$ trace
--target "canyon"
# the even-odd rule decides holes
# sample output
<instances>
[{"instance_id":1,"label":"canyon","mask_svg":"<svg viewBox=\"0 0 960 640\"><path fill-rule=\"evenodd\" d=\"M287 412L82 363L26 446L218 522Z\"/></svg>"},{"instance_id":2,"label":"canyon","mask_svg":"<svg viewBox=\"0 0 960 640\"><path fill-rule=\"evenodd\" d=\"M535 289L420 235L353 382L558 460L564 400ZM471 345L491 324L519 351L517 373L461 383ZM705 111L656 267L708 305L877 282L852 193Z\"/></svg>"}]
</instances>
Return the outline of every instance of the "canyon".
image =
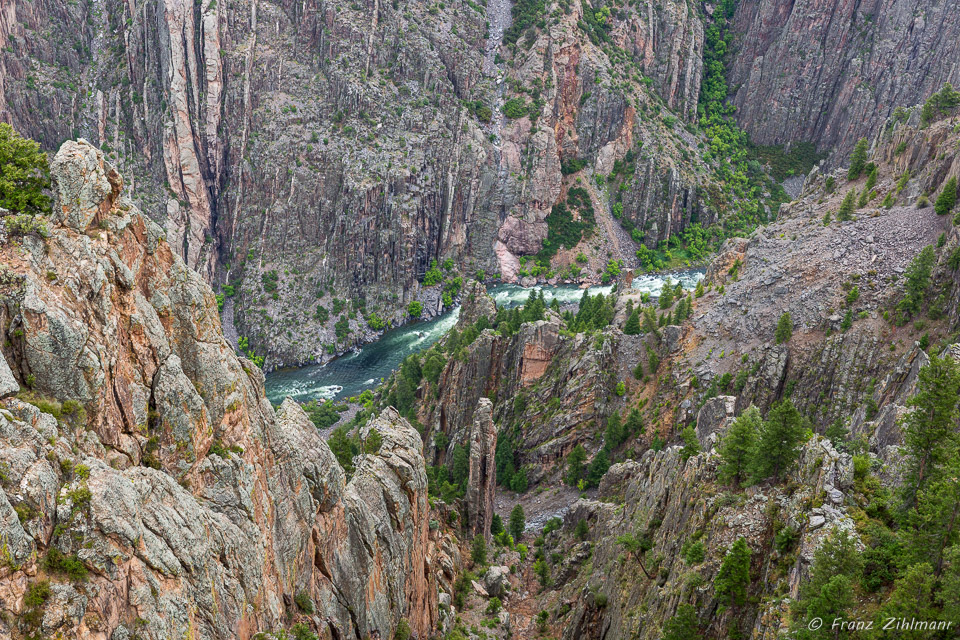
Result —
<instances>
[{"instance_id":1,"label":"canyon","mask_svg":"<svg viewBox=\"0 0 960 640\"><path fill-rule=\"evenodd\" d=\"M941 3L894 0L745 0L714 3L502 0L441 2L201 0L11 0L0 7L0 120L47 152L49 211L0 210L0 638L321 640L525 638L683 640L726 638L822 640L833 633L805 626L813 615L871 619L884 615L960 616L960 531L955 477L960 457L960 217L957 213L960 133L957 13ZM328 363L402 325L444 317L449 323L377 385L333 399L266 397L265 375L282 366ZM531 288L525 305L498 305L489 291L502 282ZM582 298L552 300L534 285L582 286ZM685 289L664 273L693 266L706 272ZM665 277L658 293L630 286L644 271ZM9 197L12 160L3 156L0 197Z\"/></svg>"}]
</instances>

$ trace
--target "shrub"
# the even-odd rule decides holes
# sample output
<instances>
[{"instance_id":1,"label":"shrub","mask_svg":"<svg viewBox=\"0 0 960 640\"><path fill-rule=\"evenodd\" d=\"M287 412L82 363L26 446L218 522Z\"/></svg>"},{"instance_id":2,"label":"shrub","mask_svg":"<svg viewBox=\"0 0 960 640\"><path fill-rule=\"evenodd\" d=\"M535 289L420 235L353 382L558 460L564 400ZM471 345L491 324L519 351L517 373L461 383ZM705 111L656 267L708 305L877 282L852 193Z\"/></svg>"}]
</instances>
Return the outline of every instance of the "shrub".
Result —
<instances>
[{"instance_id":1,"label":"shrub","mask_svg":"<svg viewBox=\"0 0 960 640\"><path fill-rule=\"evenodd\" d=\"M394 635L394 640L409 640L412 635L412 631L406 619L401 619L398 623Z\"/></svg>"},{"instance_id":2,"label":"shrub","mask_svg":"<svg viewBox=\"0 0 960 640\"><path fill-rule=\"evenodd\" d=\"M305 613L310 614L314 613L314 606L312 600L307 592L302 590L297 592L294 599L295 603L299 609Z\"/></svg>"},{"instance_id":3,"label":"shrub","mask_svg":"<svg viewBox=\"0 0 960 640\"><path fill-rule=\"evenodd\" d=\"M87 570L85 566L76 555L70 555L64 554L56 548L52 546L47 553L42 562L42 566L49 572L63 574L67 576L74 582L81 582L86 580L87 576Z\"/></svg>"},{"instance_id":4,"label":"shrub","mask_svg":"<svg viewBox=\"0 0 960 640\"><path fill-rule=\"evenodd\" d=\"M50 198L45 194L45 190L50 188L49 166L46 154L41 152L39 143L21 136L8 123L0 123L0 206L16 214L48 214L51 210Z\"/></svg>"},{"instance_id":5,"label":"shrub","mask_svg":"<svg viewBox=\"0 0 960 640\"><path fill-rule=\"evenodd\" d=\"M411 301L408 306L407 311L411 318L418 318L422 315L423 307L422 303L418 301Z\"/></svg>"},{"instance_id":6,"label":"shrub","mask_svg":"<svg viewBox=\"0 0 960 640\"><path fill-rule=\"evenodd\" d=\"M424 275L423 285L427 287L434 286L443 281L443 273L439 268L436 260L432 260L429 268Z\"/></svg>"},{"instance_id":7,"label":"shrub","mask_svg":"<svg viewBox=\"0 0 960 640\"><path fill-rule=\"evenodd\" d=\"M701 563L705 558L705 547L702 541L698 540L692 543L688 541L684 544L681 551L685 563L689 565L695 565Z\"/></svg>"},{"instance_id":8,"label":"shrub","mask_svg":"<svg viewBox=\"0 0 960 640\"><path fill-rule=\"evenodd\" d=\"M505 116L511 119L518 119L528 114L528 107L522 98L515 97L506 101L502 109Z\"/></svg>"}]
</instances>

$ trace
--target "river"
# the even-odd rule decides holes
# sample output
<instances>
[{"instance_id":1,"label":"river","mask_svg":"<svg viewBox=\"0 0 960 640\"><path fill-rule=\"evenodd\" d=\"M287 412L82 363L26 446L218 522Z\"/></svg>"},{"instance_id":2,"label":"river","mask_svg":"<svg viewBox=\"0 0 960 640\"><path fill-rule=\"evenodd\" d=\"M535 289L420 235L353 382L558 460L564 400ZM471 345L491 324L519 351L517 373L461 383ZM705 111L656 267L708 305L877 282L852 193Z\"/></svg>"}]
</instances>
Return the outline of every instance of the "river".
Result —
<instances>
[{"instance_id":1,"label":"river","mask_svg":"<svg viewBox=\"0 0 960 640\"><path fill-rule=\"evenodd\" d=\"M311 365L277 370L266 375L266 395L271 402L278 403L288 396L302 402L317 398L327 399L349 397L376 386L393 372L408 355L428 349L456 324L459 314L459 306L432 320L408 324L388 331L376 342L369 343L348 354L322 365ZM576 304L584 291L575 285L541 286L526 288L515 285L502 284L489 287L488 292L499 307L512 307L524 303L532 291L543 290L547 304L556 298L562 304ZM703 276L703 270L689 270L666 275L637 276L631 288L656 295L661 290L665 276L673 282L680 281L686 289L692 289ZM611 286L590 287L590 294L608 293L612 290Z\"/></svg>"}]
</instances>

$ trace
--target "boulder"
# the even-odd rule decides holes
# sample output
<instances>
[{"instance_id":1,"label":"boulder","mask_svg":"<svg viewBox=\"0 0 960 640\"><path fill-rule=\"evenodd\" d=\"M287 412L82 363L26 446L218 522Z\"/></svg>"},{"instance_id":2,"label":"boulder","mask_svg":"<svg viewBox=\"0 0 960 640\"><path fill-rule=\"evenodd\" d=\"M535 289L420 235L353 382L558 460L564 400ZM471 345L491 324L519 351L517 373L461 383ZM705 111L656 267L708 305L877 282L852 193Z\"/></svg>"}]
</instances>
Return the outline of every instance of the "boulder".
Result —
<instances>
[{"instance_id":1,"label":"boulder","mask_svg":"<svg viewBox=\"0 0 960 640\"><path fill-rule=\"evenodd\" d=\"M104 161L103 152L82 138L75 141L68 141L63 144L52 161L50 168L55 198L52 218L56 222L81 232L86 230L97 216L110 210L122 190L123 181L116 169Z\"/></svg>"}]
</instances>

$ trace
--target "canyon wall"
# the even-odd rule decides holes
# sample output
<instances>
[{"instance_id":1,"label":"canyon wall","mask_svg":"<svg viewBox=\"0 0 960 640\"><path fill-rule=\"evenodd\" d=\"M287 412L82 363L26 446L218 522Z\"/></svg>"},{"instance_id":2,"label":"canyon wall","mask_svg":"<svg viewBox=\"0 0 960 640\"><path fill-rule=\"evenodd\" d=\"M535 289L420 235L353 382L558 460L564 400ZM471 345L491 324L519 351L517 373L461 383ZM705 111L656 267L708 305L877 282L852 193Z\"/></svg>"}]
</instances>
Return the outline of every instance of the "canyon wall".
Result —
<instances>
[{"instance_id":1,"label":"canyon wall","mask_svg":"<svg viewBox=\"0 0 960 640\"><path fill-rule=\"evenodd\" d=\"M897 107L909 107L922 102L946 82L960 85L960 70L955 63L960 33L960 18L952 5L941 3L919 3L909 0L800 0L744 0L738 4L733 23L736 38L729 66L728 84L732 89L737 121L755 143L766 145L813 142L821 153L836 150L831 162L835 166L846 158L859 138L873 136Z\"/></svg>"},{"instance_id":2,"label":"canyon wall","mask_svg":"<svg viewBox=\"0 0 960 640\"><path fill-rule=\"evenodd\" d=\"M263 374L250 362L236 356L222 334L213 292L163 238L163 230L141 214L122 189L120 176L91 144L66 142L52 163L57 198L50 227L3 239L0 318L9 338L3 349L4 384L5 408L0 411L0 514L0 535L5 551L0 574L0 635L92 638L245 638L303 623L325 638L389 636L403 618L415 633L426 634L436 625L441 532L430 530L426 471L418 432L389 408L365 423L364 438L376 429L382 439L379 449L358 457L350 479L300 405L288 400L275 412L263 395Z\"/></svg>"}]
</instances>

